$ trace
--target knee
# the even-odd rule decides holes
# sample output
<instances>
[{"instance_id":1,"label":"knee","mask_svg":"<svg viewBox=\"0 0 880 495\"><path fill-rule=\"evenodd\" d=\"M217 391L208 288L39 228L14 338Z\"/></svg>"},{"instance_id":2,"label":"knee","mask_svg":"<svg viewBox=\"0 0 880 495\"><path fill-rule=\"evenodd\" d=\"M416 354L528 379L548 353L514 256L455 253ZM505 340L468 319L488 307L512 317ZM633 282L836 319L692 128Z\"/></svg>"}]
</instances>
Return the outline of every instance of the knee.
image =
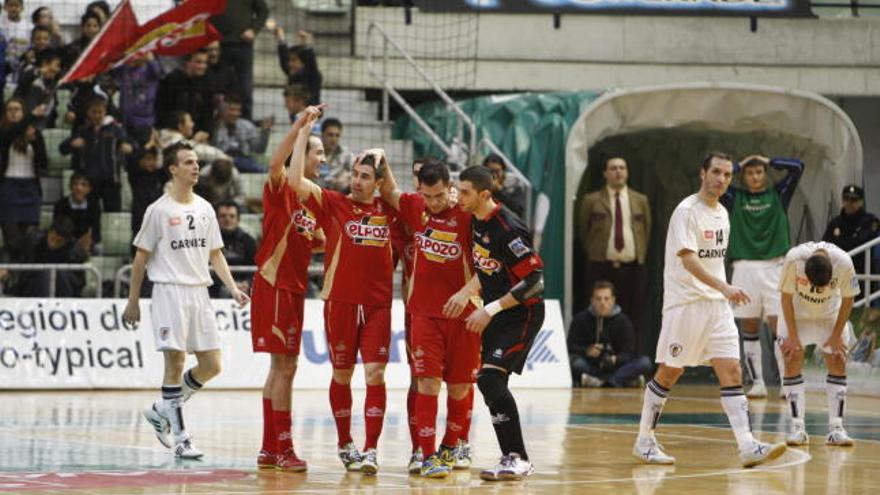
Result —
<instances>
[{"instance_id":1,"label":"knee","mask_svg":"<svg viewBox=\"0 0 880 495\"><path fill-rule=\"evenodd\" d=\"M652 363L650 359L646 356L639 356L636 361L637 363L638 369L640 373L649 373L652 368Z\"/></svg>"},{"instance_id":2,"label":"knee","mask_svg":"<svg viewBox=\"0 0 880 495\"><path fill-rule=\"evenodd\" d=\"M333 380L337 383L345 385L350 384L353 374L353 367L348 369L333 369Z\"/></svg>"},{"instance_id":3,"label":"knee","mask_svg":"<svg viewBox=\"0 0 880 495\"><path fill-rule=\"evenodd\" d=\"M296 356L285 356L279 360L275 364L275 371L279 374L286 379L290 380L294 377L297 367L297 361Z\"/></svg>"},{"instance_id":4,"label":"knee","mask_svg":"<svg viewBox=\"0 0 880 495\"><path fill-rule=\"evenodd\" d=\"M384 384L384 380L385 364L366 364L365 367L365 380L368 385L380 385Z\"/></svg>"},{"instance_id":5,"label":"knee","mask_svg":"<svg viewBox=\"0 0 880 495\"><path fill-rule=\"evenodd\" d=\"M477 384L487 406L491 407L494 403L508 392L508 377L506 372L502 370L493 368L483 368L478 374Z\"/></svg>"},{"instance_id":6,"label":"knee","mask_svg":"<svg viewBox=\"0 0 880 495\"><path fill-rule=\"evenodd\" d=\"M418 392L422 394L430 395L434 396L439 395L441 387L441 383L440 379L436 378L428 377L422 377L418 379Z\"/></svg>"},{"instance_id":7,"label":"knee","mask_svg":"<svg viewBox=\"0 0 880 495\"><path fill-rule=\"evenodd\" d=\"M455 400L461 400L466 398L472 387L472 385L468 383L466 384L447 384L447 393Z\"/></svg>"},{"instance_id":8,"label":"knee","mask_svg":"<svg viewBox=\"0 0 880 495\"><path fill-rule=\"evenodd\" d=\"M672 387L677 381L683 372L683 368L675 368L667 366L661 364L654 376L654 380L662 386L668 389Z\"/></svg>"}]
</instances>

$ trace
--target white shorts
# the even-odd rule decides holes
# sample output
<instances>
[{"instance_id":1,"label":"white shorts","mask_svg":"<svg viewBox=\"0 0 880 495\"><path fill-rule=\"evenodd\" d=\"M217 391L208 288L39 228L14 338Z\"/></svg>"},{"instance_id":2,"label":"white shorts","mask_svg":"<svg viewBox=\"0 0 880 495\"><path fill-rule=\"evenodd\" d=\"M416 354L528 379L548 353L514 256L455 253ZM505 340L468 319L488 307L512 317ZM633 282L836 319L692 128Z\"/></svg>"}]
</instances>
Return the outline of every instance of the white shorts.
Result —
<instances>
[{"instance_id":1,"label":"white shorts","mask_svg":"<svg viewBox=\"0 0 880 495\"><path fill-rule=\"evenodd\" d=\"M214 312L208 293L207 287L172 284L154 284L152 292L151 317L157 351L171 350L197 352L219 349L220 344Z\"/></svg>"},{"instance_id":2,"label":"white shorts","mask_svg":"<svg viewBox=\"0 0 880 495\"><path fill-rule=\"evenodd\" d=\"M713 300L701 299L696 301L672 307L664 311L662 318L662 325L656 352L656 362L679 368L706 365L714 358L725 358L740 359L739 336L729 304L726 300Z\"/></svg>"},{"instance_id":3,"label":"white shorts","mask_svg":"<svg viewBox=\"0 0 880 495\"><path fill-rule=\"evenodd\" d=\"M802 346L816 345L821 347L828 339L831 335L836 318L826 319L803 319L795 317L796 324L797 328L798 338ZM849 321L847 321L842 335L843 342L849 350L855 345L856 341L852 325ZM780 317L777 326L777 334L780 339L785 339L788 334L788 328L784 318Z\"/></svg>"},{"instance_id":4,"label":"white shorts","mask_svg":"<svg viewBox=\"0 0 880 495\"><path fill-rule=\"evenodd\" d=\"M731 284L744 290L750 298L750 304L734 306L733 311L735 318L766 318L770 316L777 316L781 314L779 285L784 261L782 257L769 260L738 260L733 263L733 272Z\"/></svg>"}]
</instances>

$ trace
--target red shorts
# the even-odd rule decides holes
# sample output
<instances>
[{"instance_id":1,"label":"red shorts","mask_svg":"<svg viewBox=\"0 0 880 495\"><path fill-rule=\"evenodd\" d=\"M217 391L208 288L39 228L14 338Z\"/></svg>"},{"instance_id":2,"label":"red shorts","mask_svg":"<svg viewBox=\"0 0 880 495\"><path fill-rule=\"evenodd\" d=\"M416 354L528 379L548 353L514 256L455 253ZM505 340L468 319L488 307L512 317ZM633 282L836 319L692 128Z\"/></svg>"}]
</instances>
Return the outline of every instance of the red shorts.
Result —
<instances>
[{"instance_id":1,"label":"red shorts","mask_svg":"<svg viewBox=\"0 0 880 495\"><path fill-rule=\"evenodd\" d=\"M256 273L253 284L251 308L251 333L254 352L264 352L276 354L298 355L301 341L304 309L304 299L303 295L284 290L277 289Z\"/></svg>"},{"instance_id":2,"label":"red shorts","mask_svg":"<svg viewBox=\"0 0 880 495\"><path fill-rule=\"evenodd\" d=\"M326 301L324 305L324 320L329 352L334 369L352 369L356 363L358 350L364 363L387 363L389 358L391 330L391 308L347 303L336 301Z\"/></svg>"},{"instance_id":3,"label":"red shorts","mask_svg":"<svg viewBox=\"0 0 880 495\"><path fill-rule=\"evenodd\" d=\"M430 377L441 378L449 384L473 383L480 367L481 338L479 334L466 330L465 320L455 319L437 318L419 315L412 315L411 327L412 363L413 375L417 377Z\"/></svg>"}]
</instances>

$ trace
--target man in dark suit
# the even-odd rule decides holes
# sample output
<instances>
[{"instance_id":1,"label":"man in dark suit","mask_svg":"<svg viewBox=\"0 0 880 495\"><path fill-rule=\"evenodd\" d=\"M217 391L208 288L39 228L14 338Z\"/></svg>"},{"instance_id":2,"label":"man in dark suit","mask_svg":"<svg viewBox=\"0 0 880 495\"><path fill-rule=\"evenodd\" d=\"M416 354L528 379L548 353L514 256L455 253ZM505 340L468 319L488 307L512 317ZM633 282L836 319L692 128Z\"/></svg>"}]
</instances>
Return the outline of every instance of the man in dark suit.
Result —
<instances>
[{"instance_id":1,"label":"man in dark suit","mask_svg":"<svg viewBox=\"0 0 880 495\"><path fill-rule=\"evenodd\" d=\"M637 341L639 340L646 297L647 280L645 262L651 225L650 210L647 197L627 187L628 169L626 161L618 156L607 160L604 171L605 187L583 197L579 212L579 237L584 256L586 260L583 287L590 288L599 280L607 280L619 289L617 301L624 313L630 315L636 330ZM589 306L591 293L586 290L585 306Z\"/></svg>"}]
</instances>

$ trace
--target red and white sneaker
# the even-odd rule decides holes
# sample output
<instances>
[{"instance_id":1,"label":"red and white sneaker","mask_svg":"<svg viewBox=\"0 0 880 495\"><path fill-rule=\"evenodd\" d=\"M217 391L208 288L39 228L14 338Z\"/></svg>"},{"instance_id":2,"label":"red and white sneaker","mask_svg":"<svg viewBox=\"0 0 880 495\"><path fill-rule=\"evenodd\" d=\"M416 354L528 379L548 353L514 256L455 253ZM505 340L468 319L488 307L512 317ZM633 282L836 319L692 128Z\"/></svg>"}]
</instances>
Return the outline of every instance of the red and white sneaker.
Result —
<instances>
[{"instance_id":1,"label":"red and white sneaker","mask_svg":"<svg viewBox=\"0 0 880 495\"><path fill-rule=\"evenodd\" d=\"M281 457L276 454L271 453L265 450L261 450L257 456L257 465L258 469L275 469L277 464L277 458Z\"/></svg>"},{"instance_id":2,"label":"red and white sneaker","mask_svg":"<svg viewBox=\"0 0 880 495\"><path fill-rule=\"evenodd\" d=\"M276 469L287 472L305 472L307 469L307 463L296 455L295 451L291 448L283 454L279 454L276 459Z\"/></svg>"}]
</instances>

